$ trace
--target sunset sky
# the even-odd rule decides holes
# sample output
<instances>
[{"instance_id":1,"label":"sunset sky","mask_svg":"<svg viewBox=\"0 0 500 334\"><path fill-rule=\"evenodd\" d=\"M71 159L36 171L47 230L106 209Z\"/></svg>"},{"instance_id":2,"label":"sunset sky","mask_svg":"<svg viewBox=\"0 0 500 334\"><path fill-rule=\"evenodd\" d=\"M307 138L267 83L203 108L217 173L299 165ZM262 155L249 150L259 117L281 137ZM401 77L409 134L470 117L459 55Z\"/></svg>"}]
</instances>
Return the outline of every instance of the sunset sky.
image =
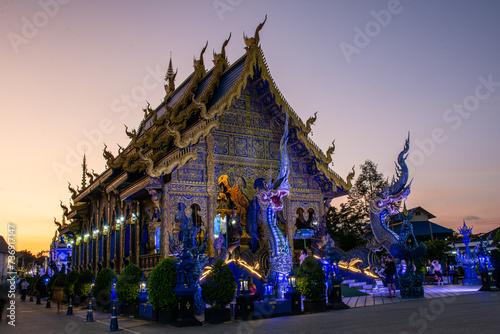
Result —
<instances>
[{"instance_id":1,"label":"sunset sky","mask_svg":"<svg viewBox=\"0 0 500 334\"><path fill-rule=\"evenodd\" d=\"M433 222L455 229L465 219L475 232L486 232L500 225L500 130L500 3L496 1L427 1L423 0L339 1L278 1L258 0L154 1L0 0L0 101L2 136L0 174L0 235L6 236L8 223L16 224L16 249L48 250L55 228L53 217L61 220L60 200L69 205L68 181L75 187L81 184L81 163L84 150L89 168L100 174L104 169L103 142L116 154L118 147L128 145L123 124L135 129L143 117L147 99L155 108L164 98L164 78L171 52L178 85L193 71L193 61L208 40L205 62L208 70L212 65L212 50L219 52L223 42L232 32L232 37L226 49L230 64L244 54L243 32L251 36L267 13L268 19L260 34L262 47L274 81L292 107L304 121L318 110L318 118L311 137L325 152L335 138L334 170L345 178L354 164L357 169L367 159L374 161L386 177L392 177L396 160L409 130L411 134L409 162L413 188L407 203L408 208L420 206L436 216Z\"/></svg>"}]
</instances>

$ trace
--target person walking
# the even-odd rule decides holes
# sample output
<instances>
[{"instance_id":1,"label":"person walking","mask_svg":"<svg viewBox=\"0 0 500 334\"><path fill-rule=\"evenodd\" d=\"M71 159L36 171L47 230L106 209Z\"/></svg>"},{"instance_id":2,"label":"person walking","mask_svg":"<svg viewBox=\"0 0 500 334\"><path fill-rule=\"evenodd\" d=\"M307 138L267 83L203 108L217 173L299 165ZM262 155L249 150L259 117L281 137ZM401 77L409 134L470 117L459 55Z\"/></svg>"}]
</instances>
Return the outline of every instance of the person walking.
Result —
<instances>
[{"instance_id":1,"label":"person walking","mask_svg":"<svg viewBox=\"0 0 500 334\"><path fill-rule=\"evenodd\" d=\"M23 278L21 282L21 301L24 302L26 298L27 290L30 284L27 282L25 278Z\"/></svg>"},{"instance_id":2,"label":"person walking","mask_svg":"<svg viewBox=\"0 0 500 334\"><path fill-rule=\"evenodd\" d=\"M389 295L388 297L391 298L396 297L395 277L396 275L396 266L393 260L392 256L388 256L385 265L386 282L387 284Z\"/></svg>"},{"instance_id":3,"label":"person walking","mask_svg":"<svg viewBox=\"0 0 500 334\"><path fill-rule=\"evenodd\" d=\"M57 313L60 313L61 309L61 304L63 299L64 293L64 278L62 277L58 277L54 286L52 299L57 302Z\"/></svg>"}]
</instances>

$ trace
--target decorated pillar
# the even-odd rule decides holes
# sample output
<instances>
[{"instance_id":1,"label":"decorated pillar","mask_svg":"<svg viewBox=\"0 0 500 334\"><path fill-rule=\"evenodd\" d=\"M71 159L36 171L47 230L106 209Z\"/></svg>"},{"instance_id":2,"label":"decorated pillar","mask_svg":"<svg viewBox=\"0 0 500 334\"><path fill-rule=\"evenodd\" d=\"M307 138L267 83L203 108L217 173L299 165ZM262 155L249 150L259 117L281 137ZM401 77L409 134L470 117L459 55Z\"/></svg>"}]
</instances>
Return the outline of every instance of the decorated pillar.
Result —
<instances>
[{"instance_id":1,"label":"decorated pillar","mask_svg":"<svg viewBox=\"0 0 500 334\"><path fill-rule=\"evenodd\" d=\"M160 250L163 258L166 258L168 255L169 243L168 228L169 224L168 219L168 214L170 211L170 202L169 185L165 183L162 188L162 193L163 193L161 201L161 223L160 234L161 238L160 245Z\"/></svg>"},{"instance_id":2,"label":"decorated pillar","mask_svg":"<svg viewBox=\"0 0 500 334\"><path fill-rule=\"evenodd\" d=\"M215 181L215 163L213 155L214 149L214 144L215 140L212 134L210 134L206 137L207 153L206 159L207 173L207 191L208 195L207 202L207 217L206 226L208 235L207 242L207 252L210 257L214 256L214 224L216 205L217 205L216 201L218 189L217 185Z\"/></svg>"}]
</instances>

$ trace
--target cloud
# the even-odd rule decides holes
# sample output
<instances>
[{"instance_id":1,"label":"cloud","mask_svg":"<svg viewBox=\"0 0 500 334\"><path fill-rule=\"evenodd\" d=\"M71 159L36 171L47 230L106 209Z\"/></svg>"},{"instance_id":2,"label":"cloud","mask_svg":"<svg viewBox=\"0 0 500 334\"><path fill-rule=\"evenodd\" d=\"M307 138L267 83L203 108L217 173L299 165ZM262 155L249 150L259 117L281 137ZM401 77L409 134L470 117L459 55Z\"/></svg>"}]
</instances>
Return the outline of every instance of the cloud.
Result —
<instances>
[{"instance_id":1,"label":"cloud","mask_svg":"<svg viewBox=\"0 0 500 334\"><path fill-rule=\"evenodd\" d=\"M463 219L467 221L470 220L480 220L482 219L476 216L467 216Z\"/></svg>"}]
</instances>

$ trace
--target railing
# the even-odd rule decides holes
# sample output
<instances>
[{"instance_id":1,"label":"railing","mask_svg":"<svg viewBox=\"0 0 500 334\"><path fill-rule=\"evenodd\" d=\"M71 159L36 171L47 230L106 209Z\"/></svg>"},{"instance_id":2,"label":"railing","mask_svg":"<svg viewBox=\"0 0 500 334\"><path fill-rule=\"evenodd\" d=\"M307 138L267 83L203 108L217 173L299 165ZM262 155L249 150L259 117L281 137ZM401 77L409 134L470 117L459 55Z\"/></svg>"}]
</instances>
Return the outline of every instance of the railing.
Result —
<instances>
[{"instance_id":1,"label":"railing","mask_svg":"<svg viewBox=\"0 0 500 334\"><path fill-rule=\"evenodd\" d=\"M139 256L139 265L142 270L152 270L162 259L161 253L154 253L156 254L151 254L143 255Z\"/></svg>"}]
</instances>

